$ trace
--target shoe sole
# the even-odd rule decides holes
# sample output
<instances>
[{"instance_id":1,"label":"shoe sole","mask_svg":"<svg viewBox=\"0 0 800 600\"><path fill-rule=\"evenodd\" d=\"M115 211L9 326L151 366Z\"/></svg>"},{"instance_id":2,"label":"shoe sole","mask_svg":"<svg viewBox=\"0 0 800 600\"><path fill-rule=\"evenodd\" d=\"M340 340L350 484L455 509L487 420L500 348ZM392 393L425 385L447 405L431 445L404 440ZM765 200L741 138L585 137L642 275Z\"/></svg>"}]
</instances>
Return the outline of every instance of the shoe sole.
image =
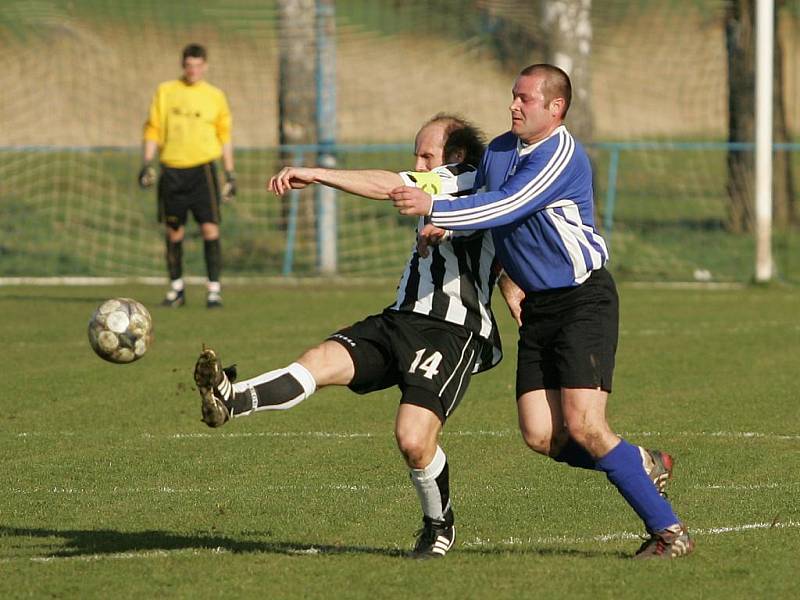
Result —
<instances>
[{"instance_id":1,"label":"shoe sole","mask_svg":"<svg viewBox=\"0 0 800 600\"><path fill-rule=\"evenodd\" d=\"M210 427L214 428L222 426L229 418L228 410L214 397L214 383L219 377L221 368L215 352L211 349L205 348L195 364L194 379L202 400L202 421Z\"/></svg>"}]
</instances>

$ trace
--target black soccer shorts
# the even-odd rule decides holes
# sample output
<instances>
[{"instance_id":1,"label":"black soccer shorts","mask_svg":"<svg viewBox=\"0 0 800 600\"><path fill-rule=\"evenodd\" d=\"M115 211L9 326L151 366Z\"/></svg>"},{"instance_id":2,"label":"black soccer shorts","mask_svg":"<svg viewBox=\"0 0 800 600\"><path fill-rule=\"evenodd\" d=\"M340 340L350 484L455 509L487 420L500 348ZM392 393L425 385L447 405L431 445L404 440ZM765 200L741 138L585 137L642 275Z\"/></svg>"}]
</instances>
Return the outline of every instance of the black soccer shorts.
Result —
<instances>
[{"instance_id":1,"label":"black soccer shorts","mask_svg":"<svg viewBox=\"0 0 800 600\"><path fill-rule=\"evenodd\" d=\"M210 223L220 223L220 195L215 163L211 162L191 168L174 168L161 165L161 173L158 184L158 220L174 230L185 225L190 210L197 224Z\"/></svg>"},{"instance_id":2,"label":"black soccer shorts","mask_svg":"<svg viewBox=\"0 0 800 600\"><path fill-rule=\"evenodd\" d=\"M522 305L522 326L519 333L516 392L518 397L527 392L542 389L579 388L601 389L611 393L616 350L618 341L618 297L613 277L602 268L593 272L587 280L577 287L528 293Z\"/></svg>"},{"instance_id":3,"label":"black soccer shorts","mask_svg":"<svg viewBox=\"0 0 800 600\"><path fill-rule=\"evenodd\" d=\"M443 423L458 405L468 386L474 366L483 343L475 334L460 326L413 313L387 309L381 314L371 316L331 335L328 339L338 342L351 354L355 368L355 375L348 388L357 393L364 394L398 385L402 393L401 403L417 405L432 410Z\"/></svg>"}]
</instances>

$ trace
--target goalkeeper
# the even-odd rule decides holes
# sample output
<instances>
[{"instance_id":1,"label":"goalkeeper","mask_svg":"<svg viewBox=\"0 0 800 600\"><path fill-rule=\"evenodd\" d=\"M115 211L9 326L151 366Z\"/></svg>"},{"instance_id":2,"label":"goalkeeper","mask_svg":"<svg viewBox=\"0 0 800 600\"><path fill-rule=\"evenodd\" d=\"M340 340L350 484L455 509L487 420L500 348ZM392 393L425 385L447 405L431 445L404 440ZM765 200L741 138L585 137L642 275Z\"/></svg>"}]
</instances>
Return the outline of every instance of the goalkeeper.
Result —
<instances>
[{"instance_id":1,"label":"goalkeeper","mask_svg":"<svg viewBox=\"0 0 800 600\"><path fill-rule=\"evenodd\" d=\"M236 194L233 151L231 139L231 115L225 94L204 80L207 69L207 51L202 45L190 44L184 48L182 56L183 77L179 79L165 82L159 85L153 98L144 128L143 164L138 177L140 188L149 188L157 181L153 161L158 150L161 172L158 181L158 220L166 225L166 257L171 286L163 301L163 306L178 307L186 303L183 277L183 240L189 211L199 225L204 244L204 255L207 272L207 308L222 307L221 290L220 199L229 200ZM221 190L218 182L215 161L221 157L226 178Z\"/></svg>"}]
</instances>

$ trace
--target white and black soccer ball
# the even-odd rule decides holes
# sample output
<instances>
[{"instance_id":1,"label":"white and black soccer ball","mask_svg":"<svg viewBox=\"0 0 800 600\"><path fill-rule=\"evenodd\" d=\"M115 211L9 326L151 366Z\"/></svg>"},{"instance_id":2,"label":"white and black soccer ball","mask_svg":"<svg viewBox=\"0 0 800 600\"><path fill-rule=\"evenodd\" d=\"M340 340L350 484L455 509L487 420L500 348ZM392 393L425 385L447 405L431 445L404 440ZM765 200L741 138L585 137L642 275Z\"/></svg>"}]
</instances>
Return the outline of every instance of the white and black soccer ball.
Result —
<instances>
[{"instance_id":1,"label":"white and black soccer ball","mask_svg":"<svg viewBox=\"0 0 800 600\"><path fill-rule=\"evenodd\" d=\"M97 355L110 362L121 364L129 363L137 360L145 354L153 340L153 325L151 315L144 305L130 298L112 298L101 303L91 317L88 327L88 334L90 345Z\"/></svg>"}]
</instances>

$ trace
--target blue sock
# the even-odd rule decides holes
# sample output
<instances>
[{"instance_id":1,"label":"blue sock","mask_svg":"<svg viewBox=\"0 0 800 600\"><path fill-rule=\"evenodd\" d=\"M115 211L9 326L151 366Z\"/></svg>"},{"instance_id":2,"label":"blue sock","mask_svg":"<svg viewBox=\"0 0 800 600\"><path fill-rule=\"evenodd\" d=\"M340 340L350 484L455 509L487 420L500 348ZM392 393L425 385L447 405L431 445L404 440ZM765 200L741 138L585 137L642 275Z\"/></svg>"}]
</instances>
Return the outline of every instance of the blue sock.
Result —
<instances>
[{"instance_id":1,"label":"blue sock","mask_svg":"<svg viewBox=\"0 0 800 600\"><path fill-rule=\"evenodd\" d=\"M581 446L575 442L572 438L568 438L566 443L558 454L552 457L555 461L565 463L570 466L580 468L592 470L596 469L597 464L594 458Z\"/></svg>"},{"instance_id":2,"label":"blue sock","mask_svg":"<svg viewBox=\"0 0 800 600\"><path fill-rule=\"evenodd\" d=\"M646 528L650 531L659 531L679 522L669 503L660 495L644 469L638 448L622 439L619 444L603 457L597 461L597 469L605 472L608 479L618 490L640 518L644 521Z\"/></svg>"}]
</instances>

